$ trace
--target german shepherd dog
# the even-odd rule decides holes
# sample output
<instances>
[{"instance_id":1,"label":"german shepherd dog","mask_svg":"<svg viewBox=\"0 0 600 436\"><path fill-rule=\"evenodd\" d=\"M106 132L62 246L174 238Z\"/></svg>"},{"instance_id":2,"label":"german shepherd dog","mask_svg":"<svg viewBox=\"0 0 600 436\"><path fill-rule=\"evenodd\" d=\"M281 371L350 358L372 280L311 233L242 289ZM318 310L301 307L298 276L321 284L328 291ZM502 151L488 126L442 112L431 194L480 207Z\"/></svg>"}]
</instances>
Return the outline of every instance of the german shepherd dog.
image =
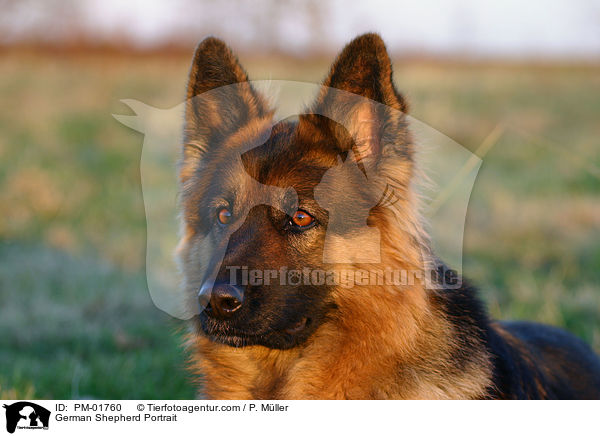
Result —
<instances>
[{"instance_id":1,"label":"german shepherd dog","mask_svg":"<svg viewBox=\"0 0 600 436\"><path fill-rule=\"evenodd\" d=\"M600 399L600 360L586 343L558 328L526 322L498 322L490 319L474 288L461 281L460 287L429 286L421 278L400 286L377 282L348 288L334 281L319 285L272 282L255 285L231 281L231 267L264 270L298 269L331 270L323 255L327 229L333 218L315 197L325 173L349 159L365 171L376 168L394 189L396 199L392 205L375 204L368 212L367 225L381 234L379 267L410 271L429 268L439 272L438 281L452 273L433 253L418 212L420 203L413 186L415 148L407 121L407 102L394 86L390 59L379 35L366 33L350 42L337 57L315 100L305 114L274 123L274 111L248 80L248 76L226 44L213 37L202 40L195 52L187 89L183 152L179 169L182 234L178 252L187 295L204 295L203 311L194 317L188 344L192 351L191 368L203 380L201 396L213 399ZM371 186L354 177L338 178L329 188L337 199L351 205L372 195ZM352 218L337 217L342 230L335 235L333 250L347 251ZM254 199L256 185L282 188L268 204L258 204ZM238 85L227 100L193 98L234 83ZM371 266L347 260L343 268L367 269ZM377 102L381 110L362 104L362 100ZM340 97L335 89L363 100ZM297 200L287 199L291 187Z\"/></svg>"}]
</instances>

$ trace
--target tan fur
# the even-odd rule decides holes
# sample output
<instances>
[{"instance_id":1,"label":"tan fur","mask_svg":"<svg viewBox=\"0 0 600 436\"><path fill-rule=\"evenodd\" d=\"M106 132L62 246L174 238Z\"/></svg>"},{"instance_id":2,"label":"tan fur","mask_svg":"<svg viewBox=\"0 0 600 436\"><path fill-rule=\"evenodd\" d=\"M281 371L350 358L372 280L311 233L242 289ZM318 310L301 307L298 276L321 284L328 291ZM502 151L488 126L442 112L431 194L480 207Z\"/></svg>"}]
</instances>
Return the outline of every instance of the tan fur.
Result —
<instances>
[{"instance_id":1,"label":"tan fur","mask_svg":"<svg viewBox=\"0 0 600 436\"><path fill-rule=\"evenodd\" d=\"M378 285L336 289L331 297L337 309L303 344L287 350L270 349L262 346L231 347L213 342L197 331L190 332L187 343L193 353L190 368L204 379L202 394L207 399L461 399L484 398L491 384L493 365L483 343L468 344L476 351L463 360L459 369L453 356L462 347L452 323L448 320L431 290L426 290L422 280L418 279L413 283L398 287ZM375 206L369 217L369 224L381 230L381 258L385 260L385 265L395 269L425 272L431 264L429 246L418 212L418 201L411 186L415 169L411 160L412 142L407 129L397 128L404 136L395 139L406 146L406 156L389 159L379 170L391 183L398 197L392 207ZM356 139L358 159L368 157L373 151L370 143L391 139L380 138L369 122L381 114L366 105L351 110L350 134ZM369 43L375 46L373 56L386 59L377 79L386 91L380 98L381 102L399 111L406 111L406 102L395 92L392 84L391 67L383 43L378 39ZM184 230L178 253L187 283L199 281L192 278L201 273L193 269L191 260L202 256L195 247L194 227L187 222L184 203ZM253 120L229 138L229 143L235 147L257 135L267 122L271 113L256 117L256 96L246 88ZM191 153L189 163L185 157L181 172L181 180L184 187L200 164L198 149L204 150L206 144L200 143ZM366 89L359 65L352 68L359 76L337 85L339 89L357 93ZM316 107L323 107L320 113L344 110L344 101L332 105L325 86L317 98ZM299 137L312 137L316 142L320 133L311 127L312 117L306 115L298 127ZM403 125L406 121L400 112L389 115L388 124ZM333 67L324 85L329 87L336 71ZM320 159L315 151L306 153L303 159ZM234 71L243 80L248 80L242 69ZM351 267L369 269L367 265L356 264ZM190 131L187 136L193 140L195 133ZM194 289L187 289L188 295L194 295ZM339 244L338 250L344 250L344 244Z\"/></svg>"},{"instance_id":2,"label":"tan fur","mask_svg":"<svg viewBox=\"0 0 600 436\"><path fill-rule=\"evenodd\" d=\"M202 392L207 399L471 399L483 397L490 382L491 372L488 355L479 356L462 372L453 371L449 354L455 344L444 320L436 317L434 313L403 304L392 298L381 298L381 304L361 307L360 298L349 301L337 320L323 325L303 347L290 350L271 350L258 346L234 348L214 343L202 336L190 335L190 345L197 354L192 368L207 381ZM372 313L361 323L362 310L378 310L380 323L373 323ZM426 303L422 300L410 302L417 305Z\"/></svg>"},{"instance_id":3,"label":"tan fur","mask_svg":"<svg viewBox=\"0 0 600 436\"><path fill-rule=\"evenodd\" d=\"M421 282L398 289L382 286L341 289L333 295L338 308L335 318L321 326L305 345L289 350L272 350L258 346L235 348L215 343L195 333L190 334L188 343L196 354L191 368L207 380L202 394L208 399L471 399L484 397L491 380L491 365L485 352L475 356L465 369L458 371L453 367L452 351L457 346L450 325L428 297ZM409 233L400 229L389 229L384 240L384 257L396 259L398 268L407 268L406 260L413 265L423 265L421 249L410 242ZM398 259L397 245L413 248L404 251L402 260ZM399 205L398 210L409 210Z\"/></svg>"}]
</instances>

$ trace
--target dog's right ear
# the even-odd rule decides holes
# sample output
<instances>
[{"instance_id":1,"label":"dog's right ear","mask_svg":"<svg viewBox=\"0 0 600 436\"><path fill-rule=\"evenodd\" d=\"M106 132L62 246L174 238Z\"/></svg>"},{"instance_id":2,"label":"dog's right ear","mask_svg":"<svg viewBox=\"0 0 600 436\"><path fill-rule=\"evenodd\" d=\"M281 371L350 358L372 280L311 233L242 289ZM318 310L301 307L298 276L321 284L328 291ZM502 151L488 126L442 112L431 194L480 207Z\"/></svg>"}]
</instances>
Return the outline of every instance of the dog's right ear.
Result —
<instances>
[{"instance_id":1,"label":"dog's right ear","mask_svg":"<svg viewBox=\"0 0 600 436\"><path fill-rule=\"evenodd\" d=\"M256 92L248 81L248 76L231 50L222 40L209 36L199 44L195 52L188 81L184 136L186 156L189 152L196 154L206 152L212 145L217 144L253 119L266 116L270 113L268 106L263 98Z\"/></svg>"}]
</instances>

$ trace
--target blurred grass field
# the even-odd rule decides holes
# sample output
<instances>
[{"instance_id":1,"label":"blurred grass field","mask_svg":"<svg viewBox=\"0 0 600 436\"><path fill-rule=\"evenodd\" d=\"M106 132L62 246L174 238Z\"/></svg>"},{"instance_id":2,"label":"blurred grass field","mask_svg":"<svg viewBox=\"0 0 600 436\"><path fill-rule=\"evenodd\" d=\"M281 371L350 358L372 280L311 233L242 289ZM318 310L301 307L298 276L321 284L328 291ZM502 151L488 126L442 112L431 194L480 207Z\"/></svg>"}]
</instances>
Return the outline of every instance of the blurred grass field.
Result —
<instances>
[{"instance_id":1,"label":"blurred grass field","mask_svg":"<svg viewBox=\"0 0 600 436\"><path fill-rule=\"evenodd\" d=\"M0 59L0 332L0 397L71 398L193 398L195 388L184 369L186 357L179 344L183 323L173 320L152 305L145 283L145 221L138 168L143 137L116 122L111 113L129 113L118 100L130 97L164 109L182 102L189 56L62 56L4 53ZM464 273L480 287L494 317L506 319L526 318L565 327L600 349L600 66L567 65L485 64L415 60L396 62L395 82L411 101L411 114L473 151L500 122L505 131L485 158L471 197L465 232ZM241 58L253 79L321 80L330 62Z\"/></svg>"}]
</instances>

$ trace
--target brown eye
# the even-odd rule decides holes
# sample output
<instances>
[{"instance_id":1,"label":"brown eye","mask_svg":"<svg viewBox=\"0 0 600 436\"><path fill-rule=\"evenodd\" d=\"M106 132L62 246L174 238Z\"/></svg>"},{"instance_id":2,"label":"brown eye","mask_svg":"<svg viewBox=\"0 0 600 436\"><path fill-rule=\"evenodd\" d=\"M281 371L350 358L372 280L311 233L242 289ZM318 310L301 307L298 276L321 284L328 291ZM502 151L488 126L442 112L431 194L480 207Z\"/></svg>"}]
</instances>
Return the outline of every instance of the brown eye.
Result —
<instances>
[{"instance_id":1,"label":"brown eye","mask_svg":"<svg viewBox=\"0 0 600 436\"><path fill-rule=\"evenodd\" d=\"M220 208L217 212L217 218L220 224L225 225L230 223L232 216L230 210L224 207Z\"/></svg>"},{"instance_id":2,"label":"brown eye","mask_svg":"<svg viewBox=\"0 0 600 436\"><path fill-rule=\"evenodd\" d=\"M292 224L298 227L307 227L314 223L314 218L309 214L306 212L302 210L298 210L293 216L291 220Z\"/></svg>"}]
</instances>

